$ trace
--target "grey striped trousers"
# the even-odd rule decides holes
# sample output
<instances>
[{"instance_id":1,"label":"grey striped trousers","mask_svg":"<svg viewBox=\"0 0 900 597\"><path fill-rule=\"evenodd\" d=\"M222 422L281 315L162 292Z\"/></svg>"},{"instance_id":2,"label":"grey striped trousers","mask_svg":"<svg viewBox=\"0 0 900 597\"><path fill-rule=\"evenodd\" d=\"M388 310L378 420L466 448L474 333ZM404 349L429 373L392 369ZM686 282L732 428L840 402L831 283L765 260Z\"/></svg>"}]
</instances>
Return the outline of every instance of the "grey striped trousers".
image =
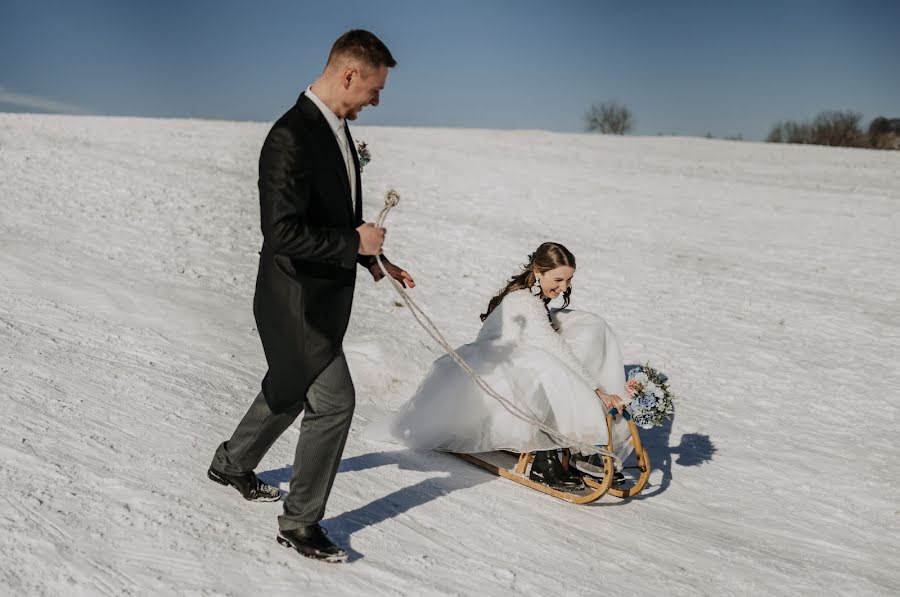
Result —
<instances>
[{"instance_id":1,"label":"grey striped trousers","mask_svg":"<svg viewBox=\"0 0 900 597\"><path fill-rule=\"evenodd\" d=\"M326 503L334 481L351 423L355 404L355 391L345 357L342 351L319 375L310 388L302 407L290 412L275 414L268 407L263 392L258 395L228 441L221 444L217 450L212 463L213 468L229 474L239 474L254 470L277 439L303 411L288 495L284 500L284 513L279 518L279 527L283 530L295 529L320 521L324 516Z\"/></svg>"}]
</instances>

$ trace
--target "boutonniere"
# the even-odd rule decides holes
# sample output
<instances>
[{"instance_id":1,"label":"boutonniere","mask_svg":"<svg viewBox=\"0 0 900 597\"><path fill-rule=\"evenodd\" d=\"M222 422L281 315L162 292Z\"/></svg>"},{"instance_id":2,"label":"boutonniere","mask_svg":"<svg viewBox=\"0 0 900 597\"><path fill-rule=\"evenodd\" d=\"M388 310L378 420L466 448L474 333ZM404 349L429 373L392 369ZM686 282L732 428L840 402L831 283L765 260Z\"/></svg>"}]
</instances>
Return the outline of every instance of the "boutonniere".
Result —
<instances>
[{"instance_id":1,"label":"boutonniere","mask_svg":"<svg viewBox=\"0 0 900 597\"><path fill-rule=\"evenodd\" d=\"M360 166L360 170L363 170L367 164L371 161L371 155L365 142L358 141L356 142L358 155Z\"/></svg>"}]
</instances>

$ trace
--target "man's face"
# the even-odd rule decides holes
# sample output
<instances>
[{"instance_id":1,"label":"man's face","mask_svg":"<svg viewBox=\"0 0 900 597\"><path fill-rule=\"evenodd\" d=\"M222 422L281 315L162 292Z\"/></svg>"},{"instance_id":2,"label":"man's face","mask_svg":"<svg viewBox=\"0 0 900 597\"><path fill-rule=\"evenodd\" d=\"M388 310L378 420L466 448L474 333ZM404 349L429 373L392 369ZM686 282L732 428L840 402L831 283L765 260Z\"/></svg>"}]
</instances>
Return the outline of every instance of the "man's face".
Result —
<instances>
[{"instance_id":1,"label":"man's face","mask_svg":"<svg viewBox=\"0 0 900 597\"><path fill-rule=\"evenodd\" d=\"M388 68L384 66L379 67L361 66L353 72L349 78L344 104L346 108L345 118L349 120L355 120L362 109L367 105L378 106L380 91L384 88L388 73Z\"/></svg>"}]
</instances>

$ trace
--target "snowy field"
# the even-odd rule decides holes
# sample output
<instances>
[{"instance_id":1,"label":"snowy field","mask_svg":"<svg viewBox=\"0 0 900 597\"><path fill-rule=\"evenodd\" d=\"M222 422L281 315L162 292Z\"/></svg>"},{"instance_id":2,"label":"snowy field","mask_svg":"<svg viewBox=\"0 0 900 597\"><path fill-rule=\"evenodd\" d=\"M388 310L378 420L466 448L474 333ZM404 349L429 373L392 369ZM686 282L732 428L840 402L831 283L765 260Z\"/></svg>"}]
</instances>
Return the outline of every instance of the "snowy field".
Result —
<instances>
[{"instance_id":1,"label":"snowy field","mask_svg":"<svg viewBox=\"0 0 900 597\"><path fill-rule=\"evenodd\" d=\"M644 434L655 470L643 495L624 502L608 496L591 506L573 506L501 480L445 454L408 452L364 438L366 423L406 401L438 352L386 283L375 284L361 271L346 348L357 387L358 412L323 524L351 554L351 563L339 567L307 560L275 543L280 504L252 504L205 478L215 446L226 439L256 393L265 365L251 310L259 244L256 166L267 124L0 114L0 595L477 595L895 595L900 593L900 428L900 153L681 138L618 138L577 134L357 127L374 155L364 174L366 216L374 218L390 185L403 197L389 219L386 252L416 277L415 297L455 345L473 339L488 300L542 240L563 241L579 258L572 306L602 314L618 332L628 363L648 362L666 372L679 399L673 425ZM297 435L291 428L258 469L264 479L286 488Z\"/></svg>"}]
</instances>

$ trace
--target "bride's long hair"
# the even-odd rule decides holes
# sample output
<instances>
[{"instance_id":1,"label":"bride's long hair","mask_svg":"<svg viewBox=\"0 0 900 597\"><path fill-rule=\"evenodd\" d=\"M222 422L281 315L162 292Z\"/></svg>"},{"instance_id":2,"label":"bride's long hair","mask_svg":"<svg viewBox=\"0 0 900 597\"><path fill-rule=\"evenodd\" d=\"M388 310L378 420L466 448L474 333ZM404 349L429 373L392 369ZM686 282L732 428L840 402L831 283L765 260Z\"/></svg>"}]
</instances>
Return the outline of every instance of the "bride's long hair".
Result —
<instances>
[{"instance_id":1,"label":"bride's long hair","mask_svg":"<svg viewBox=\"0 0 900 597\"><path fill-rule=\"evenodd\" d=\"M522 289L530 289L534 286L536 281L535 270L540 273L544 273L562 266L576 267L575 257L568 249L561 244L552 242L544 242L534 252L528 256L528 263L523 266L523 270L510 279L504 289L490 300L486 312L479 316L483 322L501 302L506 295L514 291ZM563 294L564 303L563 308L569 305L572 289L571 284Z\"/></svg>"}]
</instances>

